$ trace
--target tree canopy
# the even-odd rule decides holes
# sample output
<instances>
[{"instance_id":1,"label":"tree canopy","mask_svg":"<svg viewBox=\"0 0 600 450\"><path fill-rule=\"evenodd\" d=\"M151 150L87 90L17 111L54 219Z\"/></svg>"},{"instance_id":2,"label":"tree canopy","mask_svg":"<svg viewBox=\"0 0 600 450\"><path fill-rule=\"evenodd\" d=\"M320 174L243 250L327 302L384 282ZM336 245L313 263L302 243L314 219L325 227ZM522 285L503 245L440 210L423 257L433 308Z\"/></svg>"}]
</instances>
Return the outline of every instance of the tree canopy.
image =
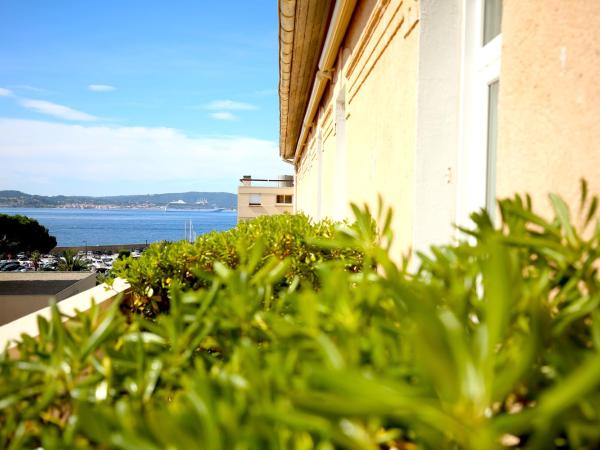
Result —
<instances>
[{"instance_id":1,"label":"tree canopy","mask_svg":"<svg viewBox=\"0 0 600 450\"><path fill-rule=\"evenodd\" d=\"M55 237L50 235L47 228L41 225L37 220L21 215L12 215L0 214L0 254L15 254L19 252L31 252L36 250L42 253L46 253L56 246L57 242Z\"/></svg>"}]
</instances>

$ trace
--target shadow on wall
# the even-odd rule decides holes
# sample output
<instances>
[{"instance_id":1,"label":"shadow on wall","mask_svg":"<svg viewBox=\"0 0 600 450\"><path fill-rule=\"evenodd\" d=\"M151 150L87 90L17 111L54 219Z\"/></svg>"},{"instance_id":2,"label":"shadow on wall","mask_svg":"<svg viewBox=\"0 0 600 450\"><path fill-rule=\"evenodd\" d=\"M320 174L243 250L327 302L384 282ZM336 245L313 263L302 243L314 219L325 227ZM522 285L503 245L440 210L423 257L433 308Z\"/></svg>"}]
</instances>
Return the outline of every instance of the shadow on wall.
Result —
<instances>
[{"instance_id":1,"label":"shadow on wall","mask_svg":"<svg viewBox=\"0 0 600 450\"><path fill-rule=\"evenodd\" d=\"M27 273L12 273L0 274L0 326L48 306L49 299L54 297L58 302L81 292L93 288L96 284L96 274L88 272L31 272Z\"/></svg>"}]
</instances>

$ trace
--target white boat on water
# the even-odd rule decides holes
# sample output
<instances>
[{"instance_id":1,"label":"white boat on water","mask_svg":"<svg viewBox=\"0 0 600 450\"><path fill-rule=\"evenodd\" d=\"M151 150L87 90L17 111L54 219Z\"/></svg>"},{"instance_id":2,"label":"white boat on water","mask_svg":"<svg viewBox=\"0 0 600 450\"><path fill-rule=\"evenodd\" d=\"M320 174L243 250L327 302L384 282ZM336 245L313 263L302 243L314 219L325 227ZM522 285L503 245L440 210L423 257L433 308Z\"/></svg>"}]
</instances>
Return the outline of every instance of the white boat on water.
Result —
<instances>
[{"instance_id":1,"label":"white boat on water","mask_svg":"<svg viewBox=\"0 0 600 450\"><path fill-rule=\"evenodd\" d=\"M205 199L200 199L199 201L193 202L186 202L182 200L173 201L168 203L164 208L165 212L170 211L189 211L212 212L217 212L222 211L226 208L215 207L211 208L207 200Z\"/></svg>"}]
</instances>

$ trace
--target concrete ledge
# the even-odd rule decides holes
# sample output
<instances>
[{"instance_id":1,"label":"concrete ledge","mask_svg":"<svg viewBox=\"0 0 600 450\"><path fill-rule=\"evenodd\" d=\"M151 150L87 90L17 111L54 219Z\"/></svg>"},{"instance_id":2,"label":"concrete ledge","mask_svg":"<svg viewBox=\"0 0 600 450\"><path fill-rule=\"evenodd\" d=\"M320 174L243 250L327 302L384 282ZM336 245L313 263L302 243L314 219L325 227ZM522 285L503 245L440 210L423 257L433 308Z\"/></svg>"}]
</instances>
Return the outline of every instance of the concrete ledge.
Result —
<instances>
[{"instance_id":1,"label":"concrete ledge","mask_svg":"<svg viewBox=\"0 0 600 450\"><path fill-rule=\"evenodd\" d=\"M112 288L105 284L99 285L71 297L65 299L57 304L60 311L67 316L63 321L67 321L78 311L86 311L90 309L93 301L105 308L109 306L114 298L121 294L127 293L130 287L127 281L119 278L114 281ZM26 334L35 338L38 336L37 316L42 316L49 320L51 316L51 308L48 306L6 324L0 327L0 351L2 351L8 346L9 350L14 347L22 334Z\"/></svg>"},{"instance_id":2,"label":"concrete ledge","mask_svg":"<svg viewBox=\"0 0 600 450\"><path fill-rule=\"evenodd\" d=\"M0 273L0 326L4 325L26 315L46 307L50 298L55 298L59 302L96 286L96 274L89 272L27 272L23 273Z\"/></svg>"}]
</instances>

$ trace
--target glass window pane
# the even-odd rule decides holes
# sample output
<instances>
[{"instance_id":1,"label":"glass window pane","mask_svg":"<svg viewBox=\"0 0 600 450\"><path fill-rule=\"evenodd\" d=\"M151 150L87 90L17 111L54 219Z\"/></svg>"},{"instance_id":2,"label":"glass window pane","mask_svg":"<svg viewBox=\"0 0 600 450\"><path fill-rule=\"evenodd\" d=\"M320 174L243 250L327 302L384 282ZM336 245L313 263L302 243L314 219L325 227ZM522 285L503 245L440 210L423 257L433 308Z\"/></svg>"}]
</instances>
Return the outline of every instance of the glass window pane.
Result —
<instances>
[{"instance_id":1,"label":"glass window pane","mask_svg":"<svg viewBox=\"0 0 600 450\"><path fill-rule=\"evenodd\" d=\"M276 198L276 203L281 204L291 204L292 202L292 196L290 195L277 195Z\"/></svg>"},{"instance_id":2,"label":"glass window pane","mask_svg":"<svg viewBox=\"0 0 600 450\"><path fill-rule=\"evenodd\" d=\"M487 138L487 148L486 191L486 208L493 220L495 211L496 181L496 164L497 142L498 112L498 101L499 81L496 81L488 86L488 115Z\"/></svg>"},{"instance_id":3,"label":"glass window pane","mask_svg":"<svg viewBox=\"0 0 600 450\"><path fill-rule=\"evenodd\" d=\"M484 0L484 14L483 37L483 44L484 46L494 38L501 33L502 6L502 0Z\"/></svg>"}]
</instances>

